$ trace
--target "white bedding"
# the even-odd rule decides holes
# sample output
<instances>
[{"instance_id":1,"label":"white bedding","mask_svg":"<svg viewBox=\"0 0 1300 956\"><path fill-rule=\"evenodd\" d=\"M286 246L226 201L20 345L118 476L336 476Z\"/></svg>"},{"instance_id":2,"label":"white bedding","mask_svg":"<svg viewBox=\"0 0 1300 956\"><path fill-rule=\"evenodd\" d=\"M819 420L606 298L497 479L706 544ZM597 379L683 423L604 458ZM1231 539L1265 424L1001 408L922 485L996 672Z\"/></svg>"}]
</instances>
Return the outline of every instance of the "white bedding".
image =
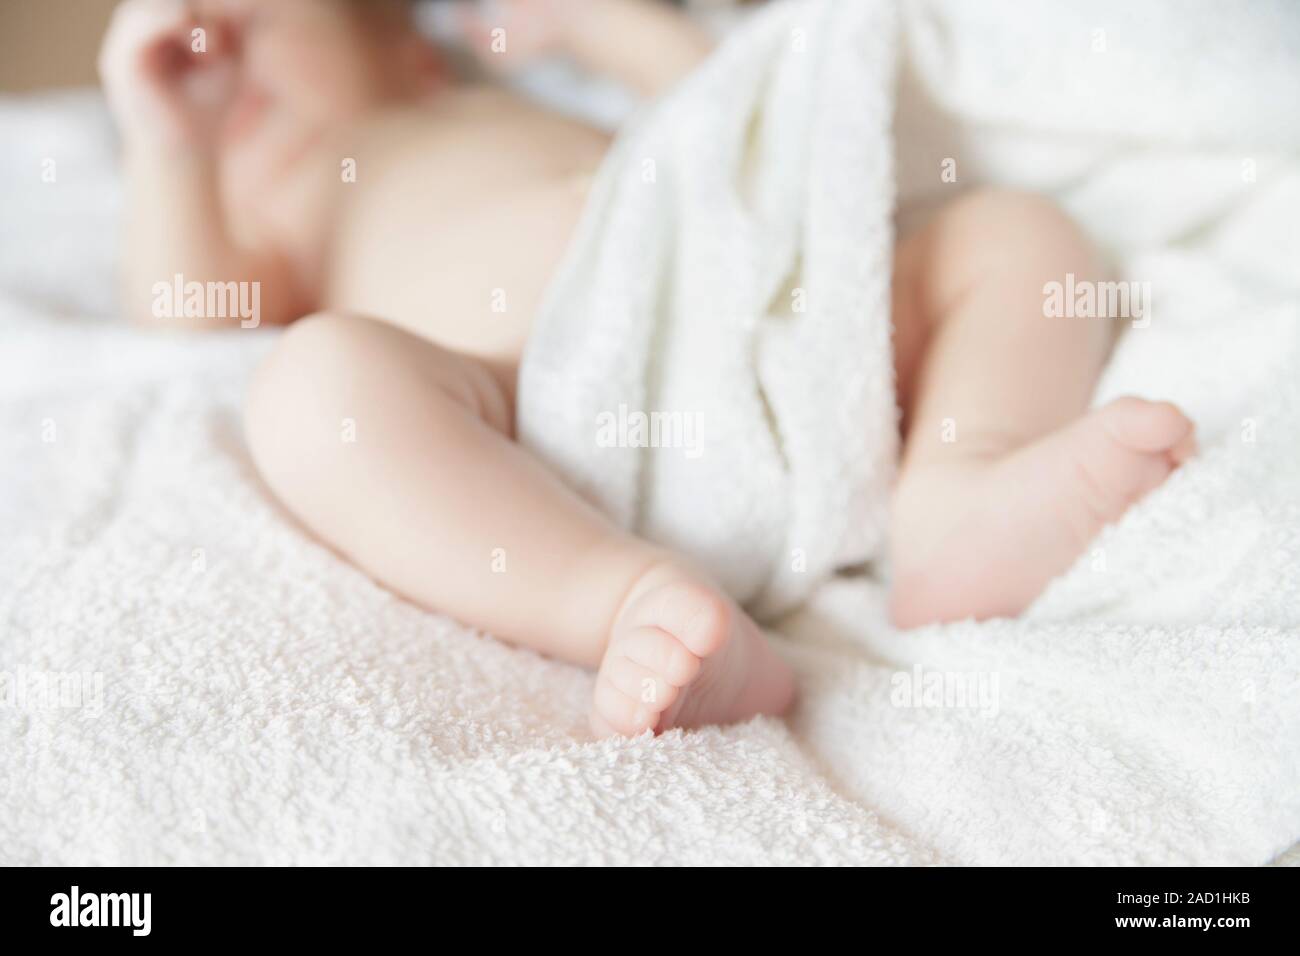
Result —
<instances>
[{"instance_id":1,"label":"white bedding","mask_svg":"<svg viewBox=\"0 0 1300 956\"><path fill-rule=\"evenodd\" d=\"M899 183L906 216L936 197L937 177L907 175L955 154L964 178L1038 185L1081 215L1132 276L1152 281L1159 295L1155 322L1125 336L1098 398L1126 391L1181 401L1198 421L1204 453L1115 527L1021 619L893 633L884 623L879 586L852 578L825 587L777 639L800 673L801 706L790 719L626 741L592 742L584 726L590 675L499 643L394 598L303 533L269 497L252 472L239 430L240 389L273 331L200 338L143 335L111 318L117 184L100 103L90 95L0 103L0 457L0 821L0 863L976 863L1266 863L1300 838L1300 280L1298 119L1250 98L1260 80L1221 51L1204 69L1238 110L1273 119L1269 142L1244 144L1245 120L1224 114L1219 141L1187 144L1189 116L1224 109L1183 78L1162 128L1136 131L1111 113L1077 115L1075 129L1044 131L1036 103L999 104L955 121L953 97L980 94L980 72L944 47L955 35L986 43L1035 90L1058 80L1037 30L1107 28L1112 53L1139 34L1123 4L1093 5L1073 23L1053 28L1024 13L993 18L1031 32L1040 45L986 37L946 2L910 4ZM974 675L975 707L906 706L898 692L926 674ZM1297 15L1260 3L1270 37L1295 37ZM70 696L52 708L37 688L57 677ZM41 182L44 158L56 160L56 182Z\"/></svg>"}]
</instances>

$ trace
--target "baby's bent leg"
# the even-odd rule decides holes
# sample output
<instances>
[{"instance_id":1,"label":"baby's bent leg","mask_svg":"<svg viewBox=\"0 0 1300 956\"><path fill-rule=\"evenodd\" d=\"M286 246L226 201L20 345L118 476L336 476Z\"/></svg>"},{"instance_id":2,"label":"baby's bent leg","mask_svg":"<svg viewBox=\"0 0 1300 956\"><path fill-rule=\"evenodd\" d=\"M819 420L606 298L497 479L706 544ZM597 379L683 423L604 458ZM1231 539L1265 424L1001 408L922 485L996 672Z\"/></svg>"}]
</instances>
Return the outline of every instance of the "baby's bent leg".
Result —
<instances>
[{"instance_id":1,"label":"baby's bent leg","mask_svg":"<svg viewBox=\"0 0 1300 956\"><path fill-rule=\"evenodd\" d=\"M326 313L292 326L252 383L247 409L247 431L255 463L272 489L306 525L383 583L415 600L517 644L600 670L593 698L592 725L601 734L725 722L784 711L792 701L792 675L749 618L699 572L614 526L511 440L513 410L506 389L483 364L377 321Z\"/></svg>"},{"instance_id":2,"label":"baby's bent leg","mask_svg":"<svg viewBox=\"0 0 1300 956\"><path fill-rule=\"evenodd\" d=\"M271 489L303 523L381 582L418 603L547 654L593 668L601 661L613 616L639 576L663 557L651 546L621 532L511 439L513 408L504 387L483 364L378 321L332 313L306 318L291 326L254 379L247 403L247 431L254 460Z\"/></svg>"},{"instance_id":3,"label":"baby's bent leg","mask_svg":"<svg viewBox=\"0 0 1300 956\"><path fill-rule=\"evenodd\" d=\"M1118 518L1130 504L1160 483L1192 450L1191 423L1172 405L1127 398L1083 416L1120 319L1113 316L1045 317L1043 288L1047 282L1086 284L1103 278L1097 258L1077 226L1045 199L1025 194L984 190L954 201L926 229L900 246L894 280L895 345L906 440L894 499L891 537L894 571L892 614L900 626L1020 613L1054 576L1066 570L1105 524Z\"/></svg>"},{"instance_id":4,"label":"baby's bent leg","mask_svg":"<svg viewBox=\"0 0 1300 956\"><path fill-rule=\"evenodd\" d=\"M978 452L1000 452L1043 435L1077 416L1086 406L1112 343L1116 321L1100 317L1047 319L1043 316L1043 284L1072 272L1080 282L1103 278L1096 254L1078 228L1048 200L1026 193L983 190L966 194L941 210L926 228L900 245L895 272L895 321L925 343L901 372L902 407L907 423L904 468Z\"/></svg>"}]
</instances>

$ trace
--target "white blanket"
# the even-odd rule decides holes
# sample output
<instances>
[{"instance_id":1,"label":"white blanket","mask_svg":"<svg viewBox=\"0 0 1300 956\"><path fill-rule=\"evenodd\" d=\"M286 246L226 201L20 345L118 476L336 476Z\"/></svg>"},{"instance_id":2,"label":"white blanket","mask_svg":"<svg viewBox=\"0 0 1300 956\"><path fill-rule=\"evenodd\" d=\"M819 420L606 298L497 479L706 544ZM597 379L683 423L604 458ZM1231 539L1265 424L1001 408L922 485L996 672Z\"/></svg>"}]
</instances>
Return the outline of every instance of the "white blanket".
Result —
<instances>
[{"instance_id":1,"label":"white blanket","mask_svg":"<svg viewBox=\"0 0 1300 956\"><path fill-rule=\"evenodd\" d=\"M1300 414L1297 220L1300 208L1297 117L1277 106L1293 66L1265 54L1296 35L1297 14L1260 4L1225 28L1208 5L1145 6L1141 19L1124 4L1090 4L1073 19L1017 3L1015 11L926 1L905 7L898 170L905 217L948 190L983 180L1042 187L1084 218L1135 279L1152 282L1158 302L1151 327L1128 332L1097 397L1128 391L1183 402L1200 426L1204 452L1114 528L1021 619L893 633L884 623L881 588L861 578L834 581L782 625L779 644L798 669L802 704L789 720L595 743L583 727L591 676L504 645L399 601L310 539L269 497L252 472L237 423L241 388L274 332L202 338L150 336L93 316L109 304L116 183L99 104L84 98L3 103L0 250L0 672L0 863L512 862L733 863L1265 863L1300 838L1300 462L1295 423ZM1083 108L1088 91L1168 91L1158 112L1131 102ZM938 181L943 158L957 159L958 184ZM1054 96L1076 105L1044 126ZM1093 29L1106 29L1107 52L1092 55ZM993 64L1006 83L976 80ZM41 182L50 157L58 179Z\"/></svg>"}]
</instances>

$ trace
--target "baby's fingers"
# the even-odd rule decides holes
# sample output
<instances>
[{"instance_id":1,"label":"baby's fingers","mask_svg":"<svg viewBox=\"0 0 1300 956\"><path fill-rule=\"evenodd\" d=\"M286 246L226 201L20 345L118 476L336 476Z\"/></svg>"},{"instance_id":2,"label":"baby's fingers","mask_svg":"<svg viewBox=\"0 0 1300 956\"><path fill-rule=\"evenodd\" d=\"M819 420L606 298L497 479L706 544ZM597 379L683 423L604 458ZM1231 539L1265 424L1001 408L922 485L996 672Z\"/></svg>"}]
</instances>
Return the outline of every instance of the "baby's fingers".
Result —
<instances>
[{"instance_id":1,"label":"baby's fingers","mask_svg":"<svg viewBox=\"0 0 1300 956\"><path fill-rule=\"evenodd\" d=\"M192 22L188 7L182 0L127 0L117 6L111 18L99 56L99 69L102 77L107 81L117 80L141 67L150 68L161 58L169 55L156 52L158 47L172 47L174 55L182 30Z\"/></svg>"}]
</instances>

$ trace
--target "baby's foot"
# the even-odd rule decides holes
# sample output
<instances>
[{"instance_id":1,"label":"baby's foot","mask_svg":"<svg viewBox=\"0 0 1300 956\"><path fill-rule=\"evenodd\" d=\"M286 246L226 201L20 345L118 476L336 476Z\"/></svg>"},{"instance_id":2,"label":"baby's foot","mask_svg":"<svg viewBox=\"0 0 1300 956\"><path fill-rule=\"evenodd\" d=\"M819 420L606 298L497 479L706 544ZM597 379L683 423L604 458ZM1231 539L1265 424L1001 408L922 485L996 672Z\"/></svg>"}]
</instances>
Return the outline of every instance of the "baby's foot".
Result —
<instances>
[{"instance_id":1,"label":"baby's foot","mask_svg":"<svg viewBox=\"0 0 1300 956\"><path fill-rule=\"evenodd\" d=\"M1098 532L1158 485L1195 450L1194 425L1175 405L1123 397L1036 441L998 458L919 466L914 475L900 478L892 530L895 572L890 614L900 628L958 619L1016 615L1025 608L1053 578L1068 569Z\"/></svg>"},{"instance_id":2,"label":"baby's foot","mask_svg":"<svg viewBox=\"0 0 1300 956\"><path fill-rule=\"evenodd\" d=\"M772 650L752 620L722 593L679 568L666 564L655 566L638 580L617 616L597 678L591 714L592 729L599 735L635 735L644 731L735 722L758 714L781 715L793 701L793 677L787 664Z\"/></svg>"}]
</instances>

